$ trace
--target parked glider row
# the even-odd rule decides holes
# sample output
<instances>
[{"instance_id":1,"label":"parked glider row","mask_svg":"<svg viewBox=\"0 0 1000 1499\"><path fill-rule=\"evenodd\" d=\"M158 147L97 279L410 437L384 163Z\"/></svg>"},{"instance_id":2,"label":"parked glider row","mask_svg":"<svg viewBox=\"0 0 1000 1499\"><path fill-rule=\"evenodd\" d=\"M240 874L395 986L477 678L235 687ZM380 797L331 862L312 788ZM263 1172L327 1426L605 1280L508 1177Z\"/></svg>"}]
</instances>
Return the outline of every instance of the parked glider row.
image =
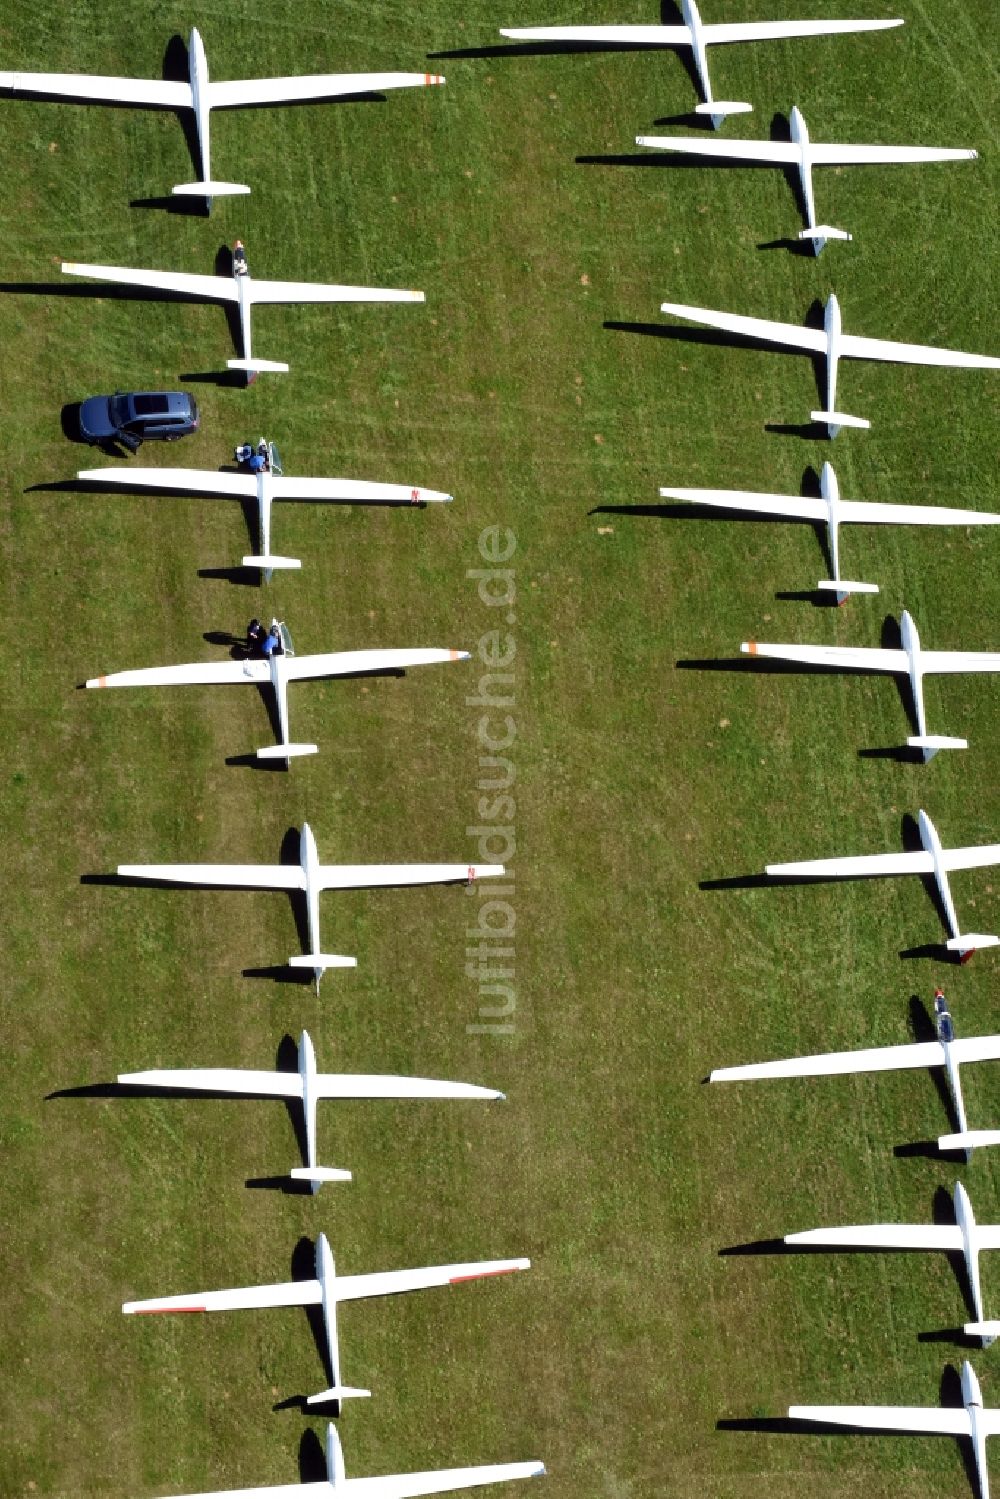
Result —
<instances>
[{"instance_id":1,"label":"parked glider row","mask_svg":"<svg viewBox=\"0 0 1000 1499\"><path fill-rule=\"evenodd\" d=\"M841 360L851 358L955 368L1000 369L1000 358L844 333L839 302L832 293L826 303L822 329L665 301L661 312L743 339L804 353L823 363L826 403L809 415L833 440L843 426L867 430L870 421L838 410L837 379ZM829 239L850 240L848 232L818 221L812 171L822 165L917 163L976 158L975 150L883 145L844 145L813 142L800 108L789 111L789 141L706 141L697 137L636 136L637 146L707 159L777 165L797 170L806 224L798 235L818 256ZM853 593L877 593L877 585L848 581L840 575L839 526L845 522L960 525L996 524L1000 515L901 504L877 505L841 500L834 470L825 463L817 499L721 490L662 488L662 497L727 509L808 521L825 525L832 578L817 585L842 603ZM718 129L728 114L749 112L751 105L716 102L708 76L707 47L713 43L894 26L901 22L779 23L710 26L702 23L695 0L680 0L684 26L560 26L505 30L503 34L523 42L562 42L594 46L675 46L689 49L704 100L695 109ZM1000 1143L1000 1131L969 1130L959 1079L960 1062L1000 1057L1000 1036L957 1041L943 994L935 999L938 1038L936 1042L723 1069L712 1074L712 1081L926 1066L944 1066L958 1130L940 1139L939 1148L971 1150L977 1144ZM899 650L744 643L743 652L808 667L887 672L908 678L917 733L906 742L928 762L941 748L966 748L966 740L928 734L922 680L929 672L1000 671L1000 653L923 651L911 616L902 611ZM950 871L1000 863L1000 845L945 850L929 817L919 812L920 851L767 865L767 877L813 879L915 874L933 878L949 932L946 948L964 960L976 947L998 945L998 936L962 933L949 885ZM1000 1226L978 1226L965 1188L959 1182L954 1191L955 1225L879 1225L815 1230L786 1236L790 1247L921 1249L963 1254L974 1319L964 1329L988 1346L1000 1332L1000 1322L985 1317L979 1270L979 1252L1000 1246ZM1000 1410L985 1410L975 1370L964 1362L961 1409L845 1406L792 1406L787 1414L794 1419L864 1428L945 1433L970 1438L981 1499L989 1498L985 1437L1000 1430Z\"/></svg>"},{"instance_id":2,"label":"parked glider row","mask_svg":"<svg viewBox=\"0 0 1000 1499\"><path fill-rule=\"evenodd\" d=\"M588 47L668 47L689 50L704 100L695 107L695 114L709 117L716 131L730 114L753 112L749 103L726 103L714 100L708 74L707 48L712 44L879 30L903 25L903 20L758 22L730 24L704 24L694 0L679 0L685 25L569 25L501 30L501 35L524 42L568 43ZM697 137L638 135L635 143L650 149L703 157L710 161L747 162L797 168L807 227L798 234L799 241L808 241L818 256L829 239L851 240L850 233L817 222L812 177L815 165L910 164L977 158L976 150L911 146L832 144L812 142L802 112L794 104L789 112L789 141L707 140Z\"/></svg>"},{"instance_id":3,"label":"parked glider row","mask_svg":"<svg viewBox=\"0 0 1000 1499\"><path fill-rule=\"evenodd\" d=\"M1000 1130L969 1129L959 1073L962 1063L1000 1059L1000 1035L956 1039L951 1015L941 990L935 993L936 1041L801 1057L716 1069L710 1075L709 1082L748 1081L773 1078L809 1077L943 1066L957 1131L940 1137L936 1143L940 1151L963 1151L968 1162L975 1147L1000 1144ZM978 1225L966 1189L957 1182L953 1192L954 1224L901 1225L881 1224L824 1228L785 1235L783 1242L791 1248L814 1249L925 1250L962 1255L966 1272L966 1287L974 1318L963 1325L963 1333L989 1347L1000 1334L1000 1320L985 1316L978 1257L982 1251L1000 1248L1000 1225ZM962 1406L937 1408L863 1405L793 1405L788 1408L789 1419L875 1430L950 1435L971 1440L979 1499L990 1499L984 1438L1000 1433L1000 1410L984 1408L979 1384L971 1363L964 1361L961 1376Z\"/></svg>"},{"instance_id":4,"label":"parked glider row","mask_svg":"<svg viewBox=\"0 0 1000 1499\"><path fill-rule=\"evenodd\" d=\"M819 357L825 362L827 401L824 409L811 412L811 421L825 425L832 440L844 426L868 430L870 421L836 410L836 391L839 360L850 358L961 368L1000 368L1000 358L844 333L836 295L827 300L823 330L671 302L662 302L661 312L733 335ZM679 0L685 25L577 25L505 29L500 34L524 42L564 42L599 47L677 47L690 49L704 98L694 112L709 116L716 130L729 114L751 112L751 104L723 103L713 99L707 68L707 47L715 43L875 30L902 25L902 20L872 21L804 21L705 25L694 0ZM773 164L798 169L807 227L798 235L819 255L828 239L850 240L847 232L817 222L812 179L814 165L914 163L976 158L974 149L812 143L802 112L794 105L789 115L789 142L705 141L695 137L636 136L636 143L651 149L721 159Z\"/></svg>"},{"instance_id":5,"label":"parked glider row","mask_svg":"<svg viewBox=\"0 0 1000 1499\"><path fill-rule=\"evenodd\" d=\"M44 96L77 101L194 111L201 179L173 188L173 193L204 198L210 208L214 196L250 193L249 186L212 179L209 156L209 118L211 109L377 95L387 90L444 84L440 75L398 72L321 75L211 83L204 46L197 28L192 28L188 48L189 82L179 82L73 74L0 72L0 92ZM287 363L253 357L251 339L251 307L263 303L424 302L422 291L252 279L243 260L234 259L231 277L64 262L62 272L192 299L236 304L239 313L240 357L226 361L229 369L245 372L250 383L261 371L287 372Z\"/></svg>"},{"instance_id":6,"label":"parked glider row","mask_svg":"<svg viewBox=\"0 0 1000 1499\"><path fill-rule=\"evenodd\" d=\"M249 187L213 179L209 157L209 113L214 108L372 94L387 89L444 83L431 74L377 73L211 83L201 37L195 28L189 39L189 83L57 74L0 73L0 91L195 111L200 179L172 191L204 198L249 192ZM319 1073L311 1038L302 1031L295 1072L219 1068L157 1069L119 1075L119 1085L138 1092L274 1097L301 1104L305 1163L289 1173L315 1193L326 1182L350 1180L350 1171L320 1165L317 1150L317 1105L320 1098L493 1100L505 1096L493 1088L429 1078ZM305 1404L330 1406L339 1415L342 1400L370 1392L343 1384L336 1309L343 1302L496 1276L529 1268L528 1259L493 1260L338 1277L327 1239L320 1233L315 1244L315 1275L306 1280L127 1302L124 1313L142 1314L291 1306L319 1307L323 1330L322 1353L328 1384ZM501 865L435 864L321 866L312 830L303 822L296 865L120 865L119 878L142 882L282 890L304 900L309 951L289 959L290 967L311 970L317 991L326 968L354 966L356 959L323 952L319 935L319 897L321 890L421 885L500 875ZM259 760L284 760L316 752L316 745L292 742L288 725L288 683L308 678L340 676L466 659L469 653L450 649L366 650L296 657L287 630L280 627L283 649L266 658L138 669L91 678L87 688L248 683L272 689L280 741L255 753ZM256 474L157 469L84 471L79 478L100 485L206 493L257 501L259 552L243 559L269 582L274 569L298 569L300 561L274 553L270 537L271 506L276 498L420 505L452 496L415 487L344 480L285 478L274 445L262 441L263 468ZM236 244L230 278L87 264L63 264L64 272L200 300L235 303L239 311L240 349L228 368L245 372L249 383L261 370L287 371L288 365L255 357L251 346L251 307L262 302L424 301L423 292L251 279L240 241ZM406 1499L537 1476L545 1471L541 1462L508 1463L348 1480L338 1433L331 1423L326 1432L326 1481L228 1493L272 1495L327 1494L365 1499ZM217 1493L191 1499L222 1499Z\"/></svg>"}]
</instances>

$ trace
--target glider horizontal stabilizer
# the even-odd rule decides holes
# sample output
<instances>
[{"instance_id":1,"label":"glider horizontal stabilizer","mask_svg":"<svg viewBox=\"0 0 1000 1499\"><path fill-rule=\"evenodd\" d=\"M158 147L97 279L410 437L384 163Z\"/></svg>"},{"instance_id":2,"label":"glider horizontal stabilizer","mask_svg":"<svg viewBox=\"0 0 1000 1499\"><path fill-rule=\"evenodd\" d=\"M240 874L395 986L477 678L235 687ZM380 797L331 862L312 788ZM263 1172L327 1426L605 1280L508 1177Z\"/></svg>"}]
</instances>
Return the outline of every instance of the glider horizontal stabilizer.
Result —
<instances>
[{"instance_id":1,"label":"glider horizontal stabilizer","mask_svg":"<svg viewBox=\"0 0 1000 1499\"><path fill-rule=\"evenodd\" d=\"M827 225L820 225L813 229L806 229L799 231L798 236L799 241L814 241L832 239L848 242L852 240L852 235L846 231Z\"/></svg>"},{"instance_id":2,"label":"glider horizontal stabilizer","mask_svg":"<svg viewBox=\"0 0 1000 1499\"><path fill-rule=\"evenodd\" d=\"M810 419L814 422L825 424L832 428L848 427L863 430L870 430L871 424L869 420L836 411L817 410L810 412Z\"/></svg>"},{"instance_id":3,"label":"glider horizontal stabilizer","mask_svg":"<svg viewBox=\"0 0 1000 1499\"><path fill-rule=\"evenodd\" d=\"M251 373L268 372L288 372L290 366L284 362L256 358L254 359L227 359L227 368Z\"/></svg>"},{"instance_id":4,"label":"glider horizontal stabilizer","mask_svg":"<svg viewBox=\"0 0 1000 1499\"><path fill-rule=\"evenodd\" d=\"M303 968L313 970L320 969L357 967L357 961L356 957L327 954L314 953L294 956L288 958L288 966L295 968Z\"/></svg>"},{"instance_id":5,"label":"glider horizontal stabilizer","mask_svg":"<svg viewBox=\"0 0 1000 1499\"><path fill-rule=\"evenodd\" d=\"M943 1152L968 1151L976 1148L992 1146L1000 1144L1000 1130L985 1130L980 1129L957 1132L939 1137L937 1141L938 1148Z\"/></svg>"},{"instance_id":6,"label":"glider horizontal stabilizer","mask_svg":"<svg viewBox=\"0 0 1000 1499\"><path fill-rule=\"evenodd\" d=\"M306 1397L305 1404L309 1406L321 1404L325 1404L350 1398L370 1398L372 1392L367 1389L339 1385L335 1385L322 1392Z\"/></svg>"},{"instance_id":7,"label":"glider horizontal stabilizer","mask_svg":"<svg viewBox=\"0 0 1000 1499\"><path fill-rule=\"evenodd\" d=\"M254 568L269 572L275 570L291 570L300 569L302 565L301 560L277 555L247 555L240 560L243 567Z\"/></svg>"},{"instance_id":8,"label":"glider horizontal stabilizer","mask_svg":"<svg viewBox=\"0 0 1000 1499\"><path fill-rule=\"evenodd\" d=\"M316 1186L325 1183L348 1181L352 1180L352 1173L347 1170L317 1166L309 1168L292 1168L288 1173L289 1179L307 1182Z\"/></svg>"},{"instance_id":9,"label":"glider horizontal stabilizer","mask_svg":"<svg viewBox=\"0 0 1000 1499\"><path fill-rule=\"evenodd\" d=\"M867 593L874 594L879 592L878 585L858 581L836 580L820 580L817 584L817 589L821 591L832 591L842 595Z\"/></svg>"},{"instance_id":10,"label":"glider horizontal stabilizer","mask_svg":"<svg viewBox=\"0 0 1000 1499\"><path fill-rule=\"evenodd\" d=\"M908 747L935 751L945 749L964 749L968 747L968 740L961 738L946 736L924 735L908 737L906 742Z\"/></svg>"},{"instance_id":11,"label":"glider horizontal stabilizer","mask_svg":"<svg viewBox=\"0 0 1000 1499\"><path fill-rule=\"evenodd\" d=\"M211 198L223 196L248 195L252 191L248 185L218 181L202 181L188 184L176 185L171 190L173 195L184 196L193 196Z\"/></svg>"},{"instance_id":12,"label":"glider horizontal stabilizer","mask_svg":"<svg viewBox=\"0 0 1000 1499\"><path fill-rule=\"evenodd\" d=\"M260 748L255 753L255 757L260 760L279 760L305 756L318 753L318 746L314 744L288 742Z\"/></svg>"}]
</instances>

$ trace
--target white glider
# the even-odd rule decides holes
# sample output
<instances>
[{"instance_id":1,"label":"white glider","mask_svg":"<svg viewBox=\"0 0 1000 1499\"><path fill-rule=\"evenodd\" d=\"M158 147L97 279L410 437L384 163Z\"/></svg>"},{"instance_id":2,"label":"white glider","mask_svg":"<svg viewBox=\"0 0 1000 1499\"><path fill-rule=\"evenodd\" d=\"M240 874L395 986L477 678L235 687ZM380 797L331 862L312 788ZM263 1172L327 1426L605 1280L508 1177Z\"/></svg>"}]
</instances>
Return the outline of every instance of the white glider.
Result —
<instances>
[{"instance_id":1,"label":"white glider","mask_svg":"<svg viewBox=\"0 0 1000 1499\"><path fill-rule=\"evenodd\" d=\"M328 967L356 967L356 958L322 953L319 941L319 897L321 890L408 886L465 881L501 876L505 866L493 864L471 865L454 863L362 865L320 865L315 838L307 822L303 823L300 838L300 856L298 865L152 864L118 865L117 875L129 879L198 886L280 890L305 893L310 952L288 958L289 967L313 970L317 995L322 975Z\"/></svg>"},{"instance_id":2,"label":"white glider","mask_svg":"<svg viewBox=\"0 0 1000 1499\"><path fill-rule=\"evenodd\" d=\"M455 1264L418 1269L344 1276L336 1273L333 1255L325 1235L320 1232L315 1246L315 1278L279 1284L166 1297L125 1303L121 1310L126 1314L185 1313L208 1312L247 1308L299 1306L320 1306L325 1337L325 1360L333 1381L331 1387L307 1398L306 1405L335 1403L337 1415L343 1398L370 1396L370 1391L346 1386L342 1383L337 1328L337 1306L342 1302L442 1286L455 1285L482 1278L497 1276L531 1268L527 1258Z\"/></svg>"},{"instance_id":3,"label":"white glider","mask_svg":"<svg viewBox=\"0 0 1000 1499\"><path fill-rule=\"evenodd\" d=\"M704 100L695 107L695 114L711 116L712 127L718 129L728 114L752 112L752 104L714 100L708 73L707 47L718 44L879 30L902 25L903 20L817 20L704 24L695 0L679 0L684 25L572 25L502 29L500 35L520 41L557 41L634 46L659 46L690 49Z\"/></svg>"},{"instance_id":4,"label":"white glider","mask_svg":"<svg viewBox=\"0 0 1000 1499\"><path fill-rule=\"evenodd\" d=\"M992 525L1000 523L1000 514L945 507L905 504L889 504L842 500L836 475L830 463L825 461L821 473L821 497L799 497L742 491L669 487L658 490L661 497L678 499L710 507L767 515L825 525L833 576L832 580L822 580L816 585L819 590L836 592L837 604L843 604L852 593L878 593L878 585L841 579L839 558L839 529L842 524Z\"/></svg>"},{"instance_id":5,"label":"white glider","mask_svg":"<svg viewBox=\"0 0 1000 1499\"><path fill-rule=\"evenodd\" d=\"M944 946L964 963L978 949L1000 945L999 936L961 932L947 876L954 870L988 867L1000 863L1000 843L944 850L934 825L922 809L917 815L922 851L821 859L769 865L764 872L771 877L795 877L822 880L910 875L933 876L950 935Z\"/></svg>"},{"instance_id":6,"label":"white glider","mask_svg":"<svg viewBox=\"0 0 1000 1499\"><path fill-rule=\"evenodd\" d=\"M788 1407L789 1419L880 1430L947 1435L971 1439L980 1499L990 1499L985 1446L986 1437L1000 1432L1000 1409L984 1409L979 1383L970 1362L964 1361L961 1375L963 1406L958 1408L889 1406L799 1405Z\"/></svg>"},{"instance_id":7,"label":"white glider","mask_svg":"<svg viewBox=\"0 0 1000 1499\"><path fill-rule=\"evenodd\" d=\"M797 168L808 227L798 233L799 240L810 241L815 254L819 255L828 239L850 240L852 236L842 230L817 223L812 178L812 167L826 165L921 163L976 158L978 153L969 149L815 143L811 141L806 123L797 106L793 106L789 115L790 141L710 140L694 137L639 135L635 144L656 150Z\"/></svg>"},{"instance_id":8,"label":"white glider","mask_svg":"<svg viewBox=\"0 0 1000 1499\"><path fill-rule=\"evenodd\" d=\"M709 1083L866 1073L943 1066L958 1132L938 1138L937 1145L941 1151L964 1150L967 1162L975 1145L1000 1144L1000 1131L969 1131L959 1069L963 1063L1000 1059L1000 1035L956 1038L951 1014L943 992L938 988L934 998L935 1020L938 1039L934 1041L807 1056L714 1069L709 1076Z\"/></svg>"},{"instance_id":9,"label":"white glider","mask_svg":"<svg viewBox=\"0 0 1000 1499\"><path fill-rule=\"evenodd\" d=\"M825 359L827 400L826 409L810 412L811 421L826 424L831 439L836 437L842 426L867 429L872 425L867 420L838 412L835 408L838 365L841 358L849 358L954 368L1000 369L1000 358L842 333L841 307L832 293L826 302L823 330L667 302L661 304L661 310L686 320L747 338L784 346L794 351L818 355Z\"/></svg>"},{"instance_id":10,"label":"white glider","mask_svg":"<svg viewBox=\"0 0 1000 1499\"><path fill-rule=\"evenodd\" d=\"M281 624L281 630L286 650L274 653L266 660L234 660L121 671L87 680L87 689L202 684L231 684L250 683L257 686L270 686L274 693L280 730L280 743L256 750L257 760L283 760L287 768L291 758L317 753L317 745L290 742L288 725L288 685L289 681L352 675L469 659L469 653L445 648L376 649L295 656L286 628Z\"/></svg>"},{"instance_id":11,"label":"white glider","mask_svg":"<svg viewBox=\"0 0 1000 1499\"><path fill-rule=\"evenodd\" d=\"M172 1497L172 1499L307 1499L331 1499L335 1495L340 1499L418 1499L422 1496L538 1476L546 1472L543 1462L534 1462L487 1465L390 1476L348 1479L339 1436L332 1422L327 1427L326 1450L327 1479L318 1481L246 1489L215 1491Z\"/></svg>"},{"instance_id":12,"label":"white glider","mask_svg":"<svg viewBox=\"0 0 1000 1499\"><path fill-rule=\"evenodd\" d=\"M1000 1248L1000 1225L978 1225L967 1193L962 1183L956 1183L953 1198L956 1221L954 1225L871 1225L817 1229L785 1235L784 1244L794 1247L921 1250L963 1254L976 1320L965 1325L963 1330L967 1336L981 1338L984 1347L991 1345L1000 1330L1000 1322L988 1322L984 1319L979 1261L980 1251Z\"/></svg>"},{"instance_id":13,"label":"white glider","mask_svg":"<svg viewBox=\"0 0 1000 1499\"><path fill-rule=\"evenodd\" d=\"M173 194L205 197L210 205L214 196L250 193L248 186L211 179L209 116L211 109L256 106L357 95L401 88L444 84L442 76L412 72L337 74L210 82L204 45L197 29L191 29L188 51L189 83L76 74L0 72L0 90L18 93L41 94L81 101L194 111L201 181L173 187Z\"/></svg>"},{"instance_id":14,"label":"white glider","mask_svg":"<svg viewBox=\"0 0 1000 1499\"><path fill-rule=\"evenodd\" d=\"M299 282L254 280L245 268L246 262L234 254L232 276L220 276L76 263L62 263L61 268L65 274L166 292L198 300L236 303L239 311L241 358L227 360L227 368L246 372L250 384L260 371L286 372L288 364L253 357L251 346L251 306L263 303L425 302L425 294L420 291Z\"/></svg>"},{"instance_id":15,"label":"white glider","mask_svg":"<svg viewBox=\"0 0 1000 1499\"><path fill-rule=\"evenodd\" d=\"M924 651L921 646L916 626L908 612L903 609L900 619L901 649L893 649L767 644L752 641L741 643L741 651L752 656L849 671L864 670L908 676L918 731L917 735L907 737L907 747L920 749L925 764L941 749L965 749L969 742L961 738L927 735L922 680L925 675L939 673L1000 672L1000 652Z\"/></svg>"},{"instance_id":16,"label":"white glider","mask_svg":"<svg viewBox=\"0 0 1000 1499\"><path fill-rule=\"evenodd\" d=\"M318 1074L314 1048L309 1034L303 1030L298 1047L298 1069L294 1072L227 1068L155 1069L118 1075L117 1083L135 1087L207 1092L302 1101L305 1130L306 1165L289 1171L290 1179L309 1183L314 1194L324 1182L351 1180L351 1171L317 1165L316 1132L317 1103L319 1099L432 1099L497 1100L506 1097L499 1091L469 1084L410 1077L370 1074Z\"/></svg>"},{"instance_id":17,"label":"white glider","mask_svg":"<svg viewBox=\"0 0 1000 1499\"><path fill-rule=\"evenodd\" d=\"M414 486L336 478L295 477L285 475L275 443L267 442L269 465L256 474L172 468L102 468L77 472L76 479L100 485L132 489L148 488L172 492L190 492L239 499L257 499L259 554L242 557L242 566L260 569L268 583L275 569L299 569L302 563L297 559L271 553L271 511L274 500L322 501L358 504L420 504L452 502L451 494Z\"/></svg>"}]
</instances>

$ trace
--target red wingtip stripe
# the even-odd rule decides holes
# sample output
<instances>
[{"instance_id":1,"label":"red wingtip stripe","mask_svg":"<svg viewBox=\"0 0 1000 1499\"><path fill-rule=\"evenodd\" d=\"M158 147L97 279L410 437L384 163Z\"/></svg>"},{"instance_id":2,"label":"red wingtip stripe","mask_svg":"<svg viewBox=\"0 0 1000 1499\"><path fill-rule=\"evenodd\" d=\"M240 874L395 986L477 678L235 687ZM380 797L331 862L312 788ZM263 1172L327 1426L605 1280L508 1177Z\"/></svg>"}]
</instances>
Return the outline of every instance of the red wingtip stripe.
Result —
<instances>
[{"instance_id":1,"label":"red wingtip stripe","mask_svg":"<svg viewBox=\"0 0 1000 1499\"><path fill-rule=\"evenodd\" d=\"M182 1306L151 1308L137 1308L135 1315L149 1315L179 1313L203 1313L208 1310L205 1306L194 1305L190 1306Z\"/></svg>"},{"instance_id":2,"label":"red wingtip stripe","mask_svg":"<svg viewBox=\"0 0 1000 1499\"><path fill-rule=\"evenodd\" d=\"M487 1278L512 1273L522 1267L516 1266L504 1267L504 1268L478 1272L474 1274L453 1277L449 1280L449 1284L458 1284L463 1283L481 1278Z\"/></svg>"}]
</instances>

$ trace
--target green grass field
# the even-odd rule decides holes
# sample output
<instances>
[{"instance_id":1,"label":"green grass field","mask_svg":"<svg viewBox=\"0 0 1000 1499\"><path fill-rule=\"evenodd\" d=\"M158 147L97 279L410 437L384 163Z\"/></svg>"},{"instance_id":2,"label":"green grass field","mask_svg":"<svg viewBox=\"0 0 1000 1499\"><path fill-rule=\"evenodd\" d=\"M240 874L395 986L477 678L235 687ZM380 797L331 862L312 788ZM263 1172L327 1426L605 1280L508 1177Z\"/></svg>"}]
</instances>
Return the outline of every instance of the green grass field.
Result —
<instances>
[{"instance_id":1,"label":"green grass field","mask_svg":"<svg viewBox=\"0 0 1000 1499\"><path fill-rule=\"evenodd\" d=\"M0 1496L112 1499L296 1481L324 1427L283 1402L321 1387L321 1365L300 1311L125 1321L123 1299L286 1278L297 1241L324 1229L345 1272L530 1253L529 1276L347 1309L340 1318L345 1379L375 1390L340 1421L349 1474L543 1457L548 1498L965 1496L970 1482L954 1442L717 1431L717 1421L781 1415L791 1401L934 1402L959 1344L918 1338L965 1320L961 1283L941 1256L719 1257L720 1248L825 1223L927 1219L956 1167L892 1150L943 1131L942 1102L926 1074L710 1091L700 1081L715 1064L908 1039L909 1001L944 981L962 1034L998 1030L994 956L960 970L898 953L939 937L938 916L918 881L705 892L698 882L759 871L767 861L895 848L903 816L925 806L948 844L997 839L997 689L987 678L930 681L931 728L969 737L971 749L922 767L857 754L901 741L907 723L893 682L694 671L677 662L733 656L745 637L877 644L885 615L911 610L929 647L1000 647L999 538L983 532L847 531L843 570L883 589L839 612L775 595L810 589L827 565L810 528L628 514L670 483L796 492L829 455L846 496L996 508L997 381L991 375L847 364L839 401L874 424L831 445L765 429L805 421L816 391L808 360L606 327L659 324L665 298L796 321L835 288L851 331L996 353L998 96L993 5L716 2L710 18L904 14L902 31L714 51L715 92L756 105L728 134L762 134L796 101L817 138L976 146L978 164L818 173L820 215L856 236L814 260L757 246L798 230L797 206L780 172L580 162L632 153L632 139L695 101L684 65L674 54L490 55L500 25L563 20L656 21L653 0L535 6L208 0L198 6L8 0L0 27L5 67L161 76L167 43L198 24L215 78L385 67L444 71L448 87L368 102L214 115L213 174L254 187L203 218L131 206L195 175L173 114L3 100L2 341L5 890L0 1133L4 1182ZM288 829L310 820L325 861L476 859L481 777L476 665L292 689L293 732L321 749L284 776L225 764L269 739L257 694L217 689L86 695L75 684L101 671L210 657L202 634L282 615L302 651L436 643L471 649L497 627L514 640L516 1003L508 1035L485 1032L466 950L488 887L324 896L323 941L360 964L312 989L241 975L299 950L290 904L280 895L110 888L80 880L137 860L273 861ZM98 390L189 387L204 411L198 436L141 462L215 467L262 430L279 442L288 471L395 480L453 491L455 505L417 511L286 505L275 512L275 548L304 562L265 591L209 576L253 548L232 502L51 489L101 459L63 436L60 408ZM319 1156L356 1177L311 1199L243 1185L298 1163L294 1130L279 1103L47 1097L145 1066L265 1066L306 1025L326 1070L413 1072L503 1087L505 1105L325 1105ZM61 290L60 259L206 271L238 235L258 276L423 287L427 306L258 309L254 351L292 366L245 391L179 377L222 368L233 351L222 310ZM471 576L486 527L513 531L514 606L487 609ZM1000 897L987 870L954 881L965 923L995 931ZM982 1151L962 1174L980 1220L1000 1213L996 1157ZM997 1120L998 1074L985 1066L966 1075L972 1122ZM988 1403L1000 1403L995 1351L973 1355ZM1000 1307L1000 1266L985 1258L987 1309Z\"/></svg>"}]
</instances>

